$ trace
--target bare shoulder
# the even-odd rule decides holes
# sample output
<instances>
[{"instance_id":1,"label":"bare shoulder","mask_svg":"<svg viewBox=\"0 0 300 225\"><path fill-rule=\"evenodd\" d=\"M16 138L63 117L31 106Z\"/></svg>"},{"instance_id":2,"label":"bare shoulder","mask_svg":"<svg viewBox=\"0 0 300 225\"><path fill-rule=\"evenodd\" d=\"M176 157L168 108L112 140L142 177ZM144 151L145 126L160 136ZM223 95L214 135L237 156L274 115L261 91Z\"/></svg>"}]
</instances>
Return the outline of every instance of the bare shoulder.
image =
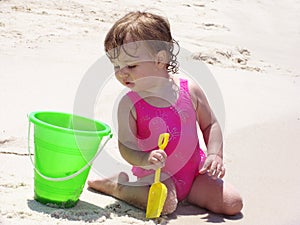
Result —
<instances>
[{"instance_id":1,"label":"bare shoulder","mask_svg":"<svg viewBox=\"0 0 300 225\"><path fill-rule=\"evenodd\" d=\"M118 116L119 118L124 116L125 114L127 115L129 114L132 115L135 119L136 117L135 109L133 103L129 97L127 96L129 95L124 95L121 99L118 105Z\"/></svg>"},{"instance_id":2,"label":"bare shoulder","mask_svg":"<svg viewBox=\"0 0 300 225\"><path fill-rule=\"evenodd\" d=\"M132 102L128 96L128 95L125 94L124 97L123 95L119 102L118 107L119 110L124 110L132 107L133 106Z\"/></svg>"},{"instance_id":3,"label":"bare shoulder","mask_svg":"<svg viewBox=\"0 0 300 225\"><path fill-rule=\"evenodd\" d=\"M197 83L190 79L188 81L188 85L191 98L197 115L197 120L202 131L204 130L216 121L216 119L212 110L210 106L207 98L203 90Z\"/></svg>"}]
</instances>

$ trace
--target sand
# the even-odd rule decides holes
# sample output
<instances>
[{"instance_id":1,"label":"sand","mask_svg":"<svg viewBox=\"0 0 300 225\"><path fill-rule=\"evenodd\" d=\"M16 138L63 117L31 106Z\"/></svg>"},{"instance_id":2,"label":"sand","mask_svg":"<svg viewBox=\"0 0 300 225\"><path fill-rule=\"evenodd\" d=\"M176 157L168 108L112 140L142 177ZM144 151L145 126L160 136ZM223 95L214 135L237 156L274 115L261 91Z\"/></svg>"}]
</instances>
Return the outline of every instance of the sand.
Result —
<instances>
[{"instance_id":1,"label":"sand","mask_svg":"<svg viewBox=\"0 0 300 225\"><path fill-rule=\"evenodd\" d=\"M1 104L0 117L0 194L0 224L171 224L208 224L212 223L258 225L296 225L300 223L300 208L298 202L300 198L300 178L298 174L300 162L300 154L298 150L300 145L300 69L299 62L300 53L299 1L235 1L231 0L217 1L152 1L112 1L85 1L81 0L61 1L0 0L0 100ZM233 217L224 217L182 202L174 214L155 220L146 220L144 212L114 198L91 191L85 187L77 205L70 209L62 209L52 208L37 202L33 199L33 167L30 162L27 146L28 113L42 110L72 112L78 91L84 77L97 60L104 60L103 43L104 35L115 20L129 11L138 9L154 11L168 17L175 38L183 48L191 52L192 59L197 62L203 61L213 75L223 99L226 114L219 114L218 101L211 100L219 118L225 118L224 122L225 162L227 173L224 179L237 187L243 196L244 206L241 214ZM96 118L111 125L115 133L114 118L115 102L123 89L114 79L106 79L102 92L98 94L94 112ZM116 171L129 171L130 167L121 158L116 147L116 134L95 161L89 177L112 175ZM109 164L107 159L114 159L113 163ZM206 90L210 97L211 90Z\"/></svg>"}]
</instances>

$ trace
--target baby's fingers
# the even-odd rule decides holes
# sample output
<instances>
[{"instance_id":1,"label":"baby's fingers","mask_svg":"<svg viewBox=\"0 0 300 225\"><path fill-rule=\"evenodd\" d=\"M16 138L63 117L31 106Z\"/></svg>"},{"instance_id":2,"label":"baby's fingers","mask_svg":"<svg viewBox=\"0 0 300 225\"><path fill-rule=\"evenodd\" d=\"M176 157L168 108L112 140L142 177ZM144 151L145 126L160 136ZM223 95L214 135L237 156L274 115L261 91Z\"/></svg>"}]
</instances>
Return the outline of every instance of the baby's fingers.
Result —
<instances>
[{"instance_id":1,"label":"baby's fingers","mask_svg":"<svg viewBox=\"0 0 300 225\"><path fill-rule=\"evenodd\" d=\"M220 171L218 175L219 176L217 177L222 179L225 175L225 170L224 166L222 166Z\"/></svg>"},{"instance_id":2,"label":"baby's fingers","mask_svg":"<svg viewBox=\"0 0 300 225\"><path fill-rule=\"evenodd\" d=\"M206 174L204 173L208 172L209 166L210 168L210 163L206 161L203 166L200 170L199 173L202 174Z\"/></svg>"},{"instance_id":3,"label":"baby's fingers","mask_svg":"<svg viewBox=\"0 0 300 225\"><path fill-rule=\"evenodd\" d=\"M211 164L210 168L208 170L208 175L213 177L214 178L216 176L218 164L217 162L213 161Z\"/></svg>"},{"instance_id":4,"label":"baby's fingers","mask_svg":"<svg viewBox=\"0 0 300 225\"><path fill-rule=\"evenodd\" d=\"M149 163L152 164L152 169L156 169L161 168L165 166L166 159L167 157L166 153L161 150L153 150L155 151L151 152L149 160Z\"/></svg>"},{"instance_id":5,"label":"baby's fingers","mask_svg":"<svg viewBox=\"0 0 300 225\"><path fill-rule=\"evenodd\" d=\"M166 153L164 151L158 150L153 156L156 160L161 162L165 162L165 161L167 157Z\"/></svg>"},{"instance_id":6,"label":"baby's fingers","mask_svg":"<svg viewBox=\"0 0 300 225\"><path fill-rule=\"evenodd\" d=\"M224 166L220 165L222 164L217 164L217 166L209 171L209 175L214 179L221 178L223 178L225 174L225 170Z\"/></svg>"}]
</instances>

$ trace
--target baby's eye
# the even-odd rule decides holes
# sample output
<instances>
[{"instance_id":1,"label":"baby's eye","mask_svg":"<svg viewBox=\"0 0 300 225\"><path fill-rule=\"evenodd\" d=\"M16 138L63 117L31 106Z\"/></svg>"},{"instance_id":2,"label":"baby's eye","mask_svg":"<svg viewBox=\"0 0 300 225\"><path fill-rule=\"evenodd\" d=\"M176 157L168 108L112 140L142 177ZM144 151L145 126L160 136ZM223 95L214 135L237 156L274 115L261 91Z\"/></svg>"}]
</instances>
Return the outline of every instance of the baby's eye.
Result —
<instances>
[{"instance_id":1,"label":"baby's eye","mask_svg":"<svg viewBox=\"0 0 300 225\"><path fill-rule=\"evenodd\" d=\"M120 66L114 66L115 71L116 70L119 70L120 68Z\"/></svg>"},{"instance_id":2,"label":"baby's eye","mask_svg":"<svg viewBox=\"0 0 300 225\"><path fill-rule=\"evenodd\" d=\"M128 69L132 69L136 67L136 65L128 65L128 67L127 65Z\"/></svg>"}]
</instances>

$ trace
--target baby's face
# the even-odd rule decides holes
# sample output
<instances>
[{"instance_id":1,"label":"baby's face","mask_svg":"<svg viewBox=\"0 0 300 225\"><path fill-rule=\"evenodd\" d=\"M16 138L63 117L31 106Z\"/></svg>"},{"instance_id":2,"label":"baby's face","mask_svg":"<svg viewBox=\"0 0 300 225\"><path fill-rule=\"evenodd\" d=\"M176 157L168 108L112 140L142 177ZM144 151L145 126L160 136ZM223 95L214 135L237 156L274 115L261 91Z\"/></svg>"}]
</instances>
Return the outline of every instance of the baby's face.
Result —
<instances>
[{"instance_id":1,"label":"baby's face","mask_svg":"<svg viewBox=\"0 0 300 225\"><path fill-rule=\"evenodd\" d=\"M120 48L120 53L118 58L111 60L113 65L114 65L115 75L119 82L125 86L135 91L140 91L145 90L151 87L153 83L153 79L157 73L157 68L155 60L155 55L151 54L147 47L142 44L144 43L135 42L131 42L126 44Z\"/></svg>"}]
</instances>

